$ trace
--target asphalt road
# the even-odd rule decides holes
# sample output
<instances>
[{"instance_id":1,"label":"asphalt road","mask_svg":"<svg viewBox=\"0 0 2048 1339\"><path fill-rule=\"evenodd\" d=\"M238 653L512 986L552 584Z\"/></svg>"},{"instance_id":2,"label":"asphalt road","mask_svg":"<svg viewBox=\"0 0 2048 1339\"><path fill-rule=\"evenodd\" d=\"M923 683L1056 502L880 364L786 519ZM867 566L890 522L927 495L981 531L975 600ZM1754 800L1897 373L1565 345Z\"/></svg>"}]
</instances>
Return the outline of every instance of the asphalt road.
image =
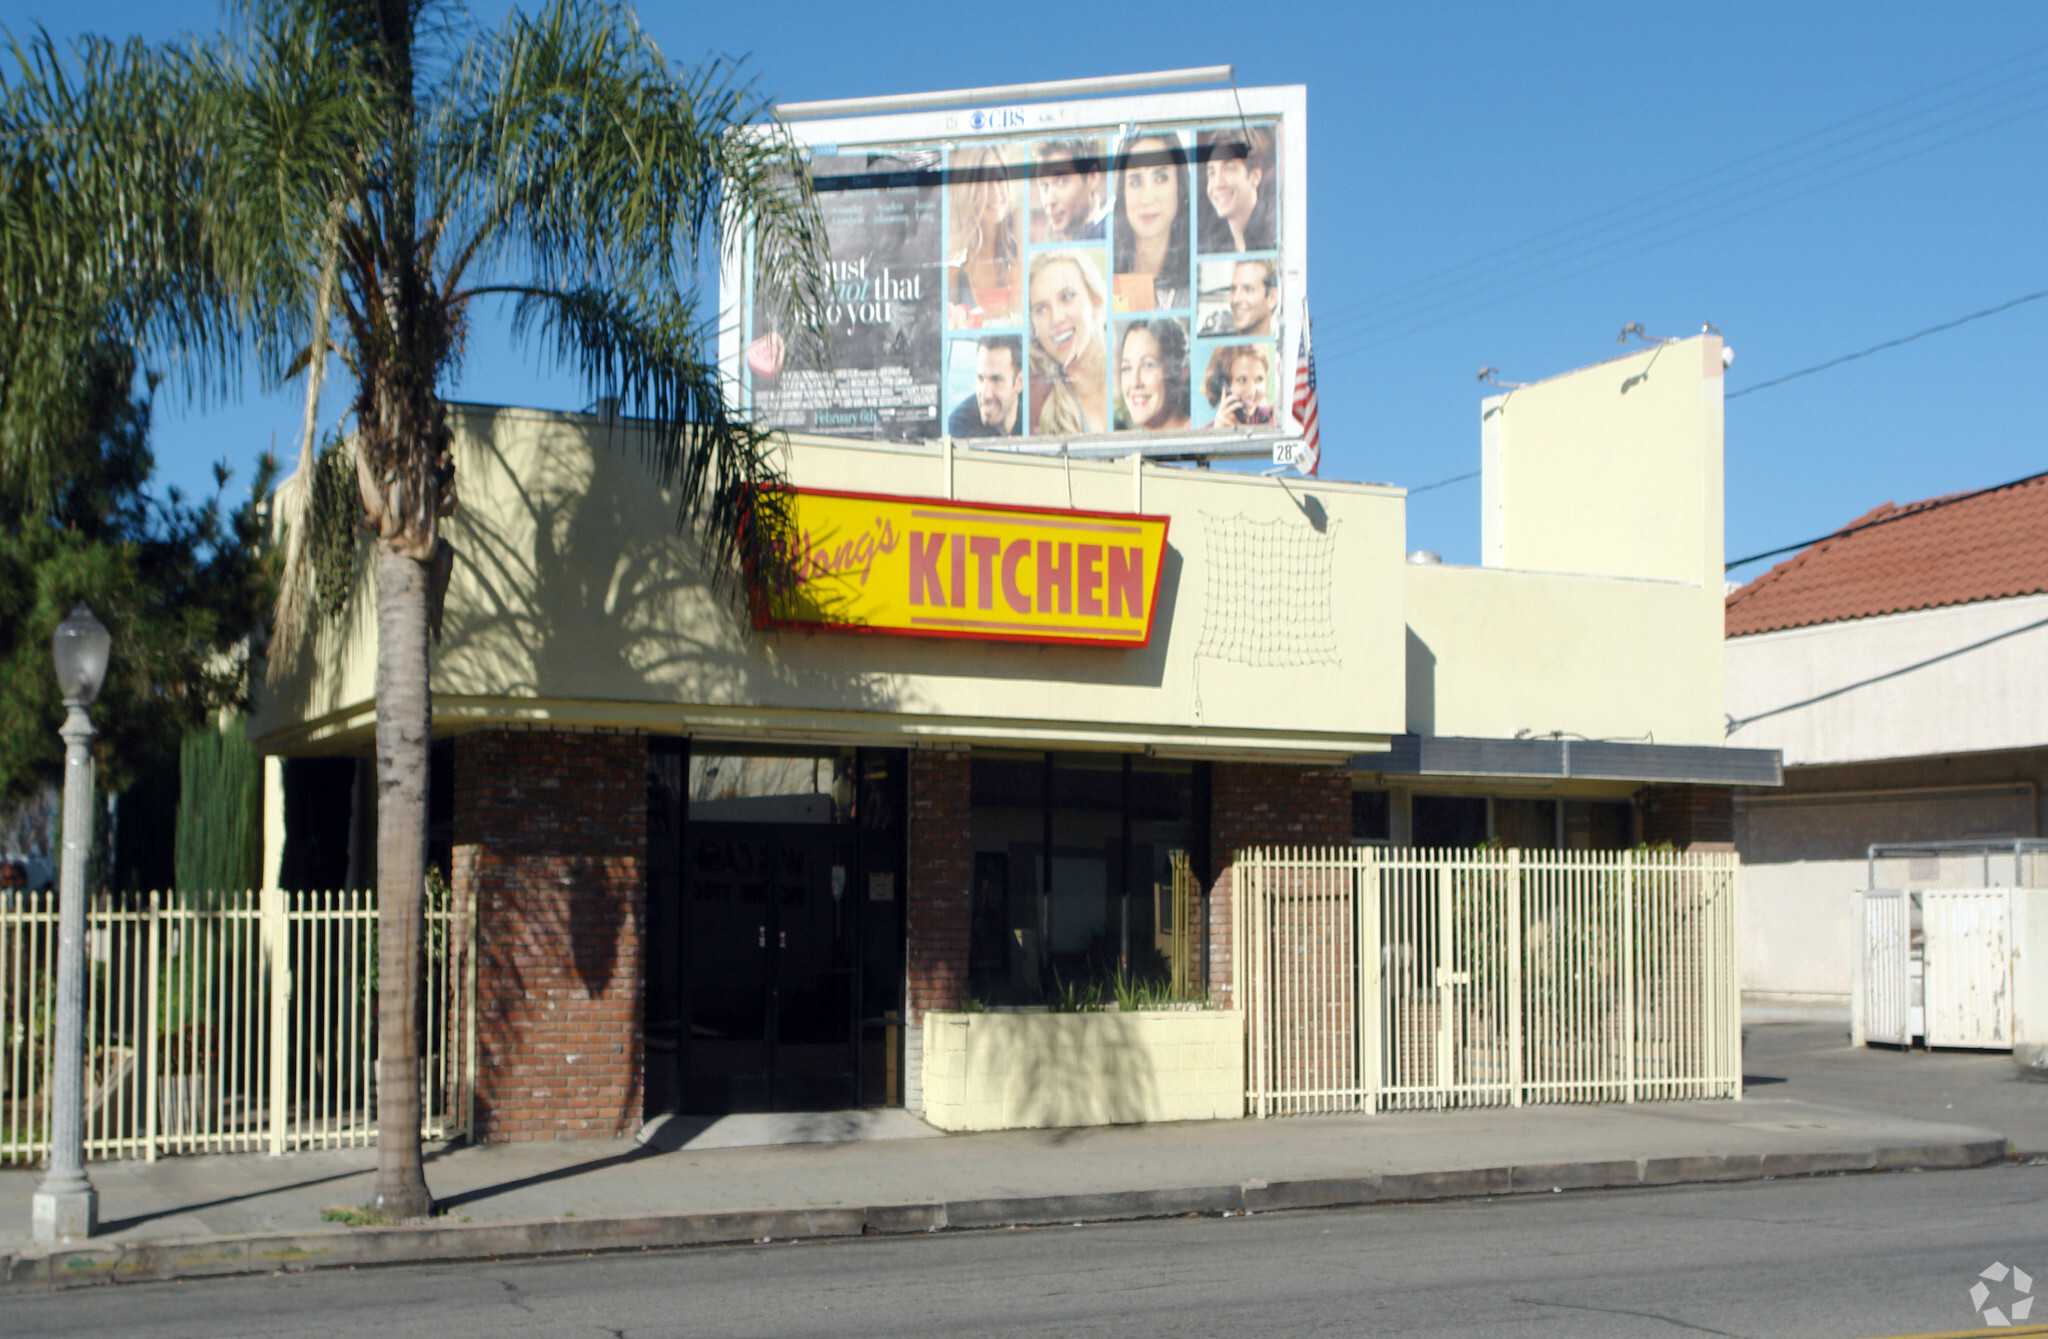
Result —
<instances>
[{"instance_id":1,"label":"asphalt road","mask_svg":"<svg viewBox=\"0 0 2048 1339\"><path fill-rule=\"evenodd\" d=\"M1877 1175L1210 1219L713 1249L667 1253L108 1287L0 1301L0 1334L201 1336L350 1334L372 1339L451 1339L463 1335L970 1336L1214 1335L1797 1336L1801 1339L1919 1334L1981 1325L1967 1295L1979 1272L1995 1261L2022 1267L2048 1296L2048 1165L1963 1172Z\"/></svg>"}]
</instances>

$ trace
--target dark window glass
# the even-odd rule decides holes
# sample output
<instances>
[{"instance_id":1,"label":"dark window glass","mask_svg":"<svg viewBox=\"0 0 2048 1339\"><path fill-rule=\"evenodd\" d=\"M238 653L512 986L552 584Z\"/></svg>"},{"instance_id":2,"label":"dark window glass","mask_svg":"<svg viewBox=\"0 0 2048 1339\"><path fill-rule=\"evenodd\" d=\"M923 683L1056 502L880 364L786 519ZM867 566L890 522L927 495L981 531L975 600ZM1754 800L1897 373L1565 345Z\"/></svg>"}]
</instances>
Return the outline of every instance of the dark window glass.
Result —
<instances>
[{"instance_id":1,"label":"dark window glass","mask_svg":"<svg viewBox=\"0 0 2048 1339\"><path fill-rule=\"evenodd\" d=\"M1388 792L1354 790L1351 795L1351 834L1354 841L1388 841L1391 835L1390 814L1390 797Z\"/></svg>"},{"instance_id":2,"label":"dark window glass","mask_svg":"<svg viewBox=\"0 0 2048 1339\"><path fill-rule=\"evenodd\" d=\"M1176 905L1176 896L1200 897L1191 879L1176 894L1174 872L1176 858L1193 870L1202 828L1197 764L1106 754L976 755L971 767L973 857L970 910L969 992L985 1005L1036 1004L1052 993L1092 990L1108 999L1118 977L1160 986L1193 973L1207 911Z\"/></svg>"},{"instance_id":3,"label":"dark window glass","mask_svg":"<svg viewBox=\"0 0 2048 1339\"><path fill-rule=\"evenodd\" d=\"M1477 796L1415 796L1412 802L1412 844L1418 848L1469 847L1483 844L1487 839L1486 800Z\"/></svg>"},{"instance_id":4,"label":"dark window glass","mask_svg":"<svg viewBox=\"0 0 2048 1339\"><path fill-rule=\"evenodd\" d=\"M1556 846L1557 836L1556 830L1557 816L1556 802L1551 800L1501 798L1494 801L1494 837L1501 846L1529 850L1550 850Z\"/></svg>"},{"instance_id":5,"label":"dark window glass","mask_svg":"<svg viewBox=\"0 0 2048 1339\"><path fill-rule=\"evenodd\" d=\"M1565 848L1573 850L1622 850L1632 845L1632 805L1626 801L1566 801L1564 814Z\"/></svg>"}]
</instances>

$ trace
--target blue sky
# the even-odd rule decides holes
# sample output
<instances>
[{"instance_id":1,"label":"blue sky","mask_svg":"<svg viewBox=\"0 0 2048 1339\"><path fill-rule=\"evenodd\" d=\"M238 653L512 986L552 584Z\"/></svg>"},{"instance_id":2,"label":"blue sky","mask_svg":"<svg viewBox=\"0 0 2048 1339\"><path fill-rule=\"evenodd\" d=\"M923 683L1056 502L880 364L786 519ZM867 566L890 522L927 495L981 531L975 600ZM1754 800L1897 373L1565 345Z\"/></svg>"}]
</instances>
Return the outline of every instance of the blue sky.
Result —
<instances>
[{"instance_id":1,"label":"blue sky","mask_svg":"<svg viewBox=\"0 0 2048 1339\"><path fill-rule=\"evenodd\" d=\"M794 101L1234 62L1239 84L1308 86L1311 309L1316 316L1327 475L1422 486L1477 468L1480 367L1526 381L1612 356L1623 325L1683 335L1712 320L1736 352L1730 392L2048 287L2048 6L2037 4L1405 5L1264 4L1082 7L1058 22L1049 6L869 4L648 5L641 21L673 60L744 53L764 89ZM1877 504L1982 486L2047 468L2032 403L2048 328L2045 300L1730 403L1727 416L1727 543L1734 557L1823 533ZM197 491L222 456L240 469L271 441L293 443L301 402L288 392L210 408L163 401L156 438L162 476ZM9 25L161 38L217 26L212 0L165 0L147 7L96 0L16 0ZM573 381L546 373L490 320L479 322L453 397L574 407L585 398ZM1429 490L1410 501L1410 544L1477 561L1477 481Z\"/></svg>"}]
</instances>

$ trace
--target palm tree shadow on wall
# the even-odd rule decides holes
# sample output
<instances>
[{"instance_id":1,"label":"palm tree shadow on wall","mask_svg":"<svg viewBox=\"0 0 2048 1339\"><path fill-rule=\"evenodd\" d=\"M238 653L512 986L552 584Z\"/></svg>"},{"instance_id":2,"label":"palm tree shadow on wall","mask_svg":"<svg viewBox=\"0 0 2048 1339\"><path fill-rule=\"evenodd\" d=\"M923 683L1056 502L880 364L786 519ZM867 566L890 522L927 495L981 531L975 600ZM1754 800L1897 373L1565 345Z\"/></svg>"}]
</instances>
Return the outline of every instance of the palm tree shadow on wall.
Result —
<instances>
[{"instance_id":1,"label":"palm tree shadow on wall","mask_svg":"<svg viewBox=\"0 0 2048 1339\"><path fill-rule=\"evenodd\" d=\"M587 436L567 432L523 464L509 459L487 424L468 477L486 473L493 508L466 506L450 524L458 556L433 677L436 694L665 705L741 705L763 701L770 686L817 709L893 712L914 704L894 676L800 667L777 653L776 635L755 630L736 583L717 584L694 533L677 529L674 500L654 487L624 426L598 427Z\"/></svg>"},{"instance_id":2,"label":"palm tree shadow on wall","mask_svg":"<svg viewBox=\"0 0 2048 1339\"><path fill-rule=\"evenodd\" d=\"M473 500L447 525L457 556L432 676L437 701L531 699L551 704L574 702L602 718L607 703L619 704L618 718L659 724L662 708L730 704L759 701L769 686L832 710L879 712L902 709L903 697L886 678L799 670L762 645L738 589L715 582L697 535L677 527L675 501L654 486L624 429L561 430L558 437L514 458L505 447L513 432L533 432L532 420L510 425L501 418L471 421L479 437L462 466ZM548 900L528 932L567 942L574 972L590 1000L637 988L641 963L622 961L630 926L645 915L643 887L633 881L634 916L591 916L574 911L621 895L615 858L573 848L575 814L560 818L573 849L548 856ZM531 985L518 955L486 946L501 999L524 999ZM634 1092L620 1118L638 1117L640 1097Z\"/></svg>"}]
</instances>

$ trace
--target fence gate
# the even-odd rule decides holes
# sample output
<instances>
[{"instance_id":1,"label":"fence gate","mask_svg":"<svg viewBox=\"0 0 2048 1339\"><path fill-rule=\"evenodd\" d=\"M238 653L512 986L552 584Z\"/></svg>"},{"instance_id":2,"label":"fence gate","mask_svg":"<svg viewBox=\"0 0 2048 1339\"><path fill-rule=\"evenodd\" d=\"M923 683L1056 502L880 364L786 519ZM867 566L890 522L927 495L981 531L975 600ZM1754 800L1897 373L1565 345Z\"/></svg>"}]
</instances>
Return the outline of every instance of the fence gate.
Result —
<instances>
[{"instance_id":1,"label":"fence gate","mask_svg":"<svg viewBox=\"0 0 2048 1339\"><path fill-rule=\"evenodd\" d=\"M1911 969L1912 965L1911 922L1913 909L1911 895L1902 891L1873 891L1861 895L1863 948L1860 989L1864 1035L1867 1041L1901 1046L1909 1045L1916 1032L1912 1015Z\"/></svg>"},{"instance_id":2,"label":"fence gate","mask_svg":"<svg viewBox=\"0 0 2048 1339\"><path fill-rule=\"evenodd\" d=\"M371 1145L376 1137L376 904L374 892L289 893L267 890L216 895L169 893L95 902L87 917L85 1153L96 1158L187 1152L269 1152ZM56 972L57 902L55 893L13 894L0 907L0 1163L39 1159L47 1154ZM471 1132L476 1060L474 918L443 889L434 889L424 911L426 974L422 1016L423 1138L451 1138Z\"/></svg>"},{"instance_id":3,"label":"fence gate","mask_svg":"<svg viewBox=\"0 0 2048 1339\"><path fill-rule=\"evenodd\" d=\"M1651 852L1592 853L1384 848L1240 850L1235 861L1248 1035L1248 1101L1253 1114L1740 1096L1740 1041L1733 854Z\"/></svg>"},{"instance_id":4,"label":"fence gate","mask_svg":"<svg viewBox=\"0 0 2048 1339\"><path fill-rule=\"evenodd\" d=\"M2011 972L2010 889L1931 890L1921 893L1924 934L1923 992L1925 1037L1927 1046L2008 1050L2013 1046Z\"/></svg>"}]
</instances>

